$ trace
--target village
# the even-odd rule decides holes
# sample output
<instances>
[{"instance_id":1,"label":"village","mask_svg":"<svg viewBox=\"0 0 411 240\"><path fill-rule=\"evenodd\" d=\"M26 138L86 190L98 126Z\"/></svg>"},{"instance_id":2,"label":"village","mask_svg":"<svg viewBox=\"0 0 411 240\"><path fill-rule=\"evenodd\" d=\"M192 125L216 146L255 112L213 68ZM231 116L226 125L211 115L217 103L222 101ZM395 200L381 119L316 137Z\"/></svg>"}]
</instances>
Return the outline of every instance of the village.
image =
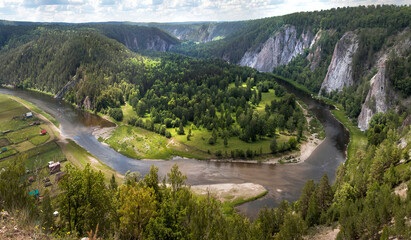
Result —
<instances>
[{"instance_id":1,"label":"village","mask_svg":"<svg viewBox=\"0 0 411 240\"><path fill-rule=\"evenodd\" d=\"M24 178L29 187L29 195L31 195L36 199L40 201L47 188L49 192L56 192L58 188L57 184L64 174L61 170L66 161L65 157L56 141L57 137L48 124L41 119L28 109L15 101L6 97L0 96L0 105L8 106L0 111L0 172L10 162L14 159L18 161L25 161L26 174Z\"/></svg>"}]
</instances>

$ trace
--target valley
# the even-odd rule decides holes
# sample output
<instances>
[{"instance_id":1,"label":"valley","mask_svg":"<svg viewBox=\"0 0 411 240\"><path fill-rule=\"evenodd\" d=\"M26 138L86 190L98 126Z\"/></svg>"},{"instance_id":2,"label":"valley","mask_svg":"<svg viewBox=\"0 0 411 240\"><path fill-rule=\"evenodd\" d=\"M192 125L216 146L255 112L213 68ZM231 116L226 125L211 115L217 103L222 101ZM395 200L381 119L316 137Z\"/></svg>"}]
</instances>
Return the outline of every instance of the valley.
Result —
<instances>
[{"instance_id":1,"label":"valley","mask_svg":"<svg viewBox=\"0 0 411 240\"><path fill-rule=\"evenodd\" d=\"M411 7L404 5L369 5L290 14L253 20L228 22L147 23L142 22L40 23L0 21L0 147L0 207L5 208L1 213L0 224L4 223L6 213L31 225L35 223L44 226L35 233L50 233L53 238L82 237L90 230L101 228L100 237L119 239L268 239L334 238L341 239L406 239L410 237L411 215L410 107L411 39L410 25ZM54 165L57 161L62 173L47 175ZM58 209L60 217L53 217L52 209Z\"/></svg>"}]
</instances>

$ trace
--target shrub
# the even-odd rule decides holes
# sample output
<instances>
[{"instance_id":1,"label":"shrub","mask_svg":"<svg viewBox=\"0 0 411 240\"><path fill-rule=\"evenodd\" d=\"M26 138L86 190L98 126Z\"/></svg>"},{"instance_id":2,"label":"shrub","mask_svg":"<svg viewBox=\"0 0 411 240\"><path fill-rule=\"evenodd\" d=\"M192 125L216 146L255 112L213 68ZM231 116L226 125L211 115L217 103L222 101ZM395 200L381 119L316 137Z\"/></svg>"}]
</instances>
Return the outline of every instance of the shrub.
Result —
<instances>
[{"instance_id":1,"label":"shrub","mask_svg":"<svg viewBox=\"0 0 411 240\"><path fill-rule=\"evenodd\" d=\"M111 108L109 111L109 112L110 117L114 118L117 121L122 121L123 119L123 113L121 109L119 108Z\"/></svg>"}]
</instances>

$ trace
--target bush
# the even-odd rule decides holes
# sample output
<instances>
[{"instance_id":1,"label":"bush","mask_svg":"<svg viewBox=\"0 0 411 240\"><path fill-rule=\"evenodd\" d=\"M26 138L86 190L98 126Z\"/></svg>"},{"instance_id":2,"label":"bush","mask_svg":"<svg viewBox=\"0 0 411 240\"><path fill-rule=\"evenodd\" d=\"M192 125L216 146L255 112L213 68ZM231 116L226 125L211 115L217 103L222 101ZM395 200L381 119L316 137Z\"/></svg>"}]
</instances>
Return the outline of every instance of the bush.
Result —
<instances>
[{"instance_id":1,"label":"bush","mask_svg":"<svg viewBox=\"0 0 411 240\"><path fill-rule=\"evenodd\" d=\"M123 113L121 109L119 108L111 108L109 111L109 112L110 117L114 118L117 121L122 121L123 119Z\"/></svg>"},{"instance_id":2,"label":"bush","mask_svg":"<svg viewBox=\"0 0 411 240\"><path fill-rule=\"evenodd\" d=\"M222 155L222 151L221 150L217 150L215 154L217 157L221 157Z\"/></svg>"},{"instance_id":3,"label":"bush","mask_svg":"<svg viewBox=\"0 0 411 240\"><path fill-rule=\"evenodd\" d=\"M291 149L295 149L297 146L298 141L297 140L295 137L291 137L288 142L289 145Z\"/></svg>"},{"instance_id":4,"label":"bush","mask_svg":"<svg viewBox=\"0 0 411 240\"><path fill-rule=\"evenodd\" d=\"M208 141L208 142L210 145L214 145L216 141L215 140L213 137L210 137Z\"/></svg>"}]
</instances>

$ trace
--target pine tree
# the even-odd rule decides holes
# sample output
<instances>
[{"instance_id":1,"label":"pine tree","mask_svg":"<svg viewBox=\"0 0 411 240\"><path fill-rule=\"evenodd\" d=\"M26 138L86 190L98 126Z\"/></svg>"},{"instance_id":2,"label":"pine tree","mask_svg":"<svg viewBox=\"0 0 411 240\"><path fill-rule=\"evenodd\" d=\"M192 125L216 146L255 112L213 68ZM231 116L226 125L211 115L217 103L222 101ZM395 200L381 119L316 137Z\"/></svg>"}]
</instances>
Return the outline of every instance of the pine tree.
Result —
<instances>
[{"instance_id":1,"label":"pine tree","mask_svg":"<svg viewBox=\"0 0 411 240\"><path fill-rule=\"evenodd\" d=\"M272 153L276 153L278 149L276 137L273 137L273 138L270 144L270 149Z\"/></svg>"}]
</instances>

